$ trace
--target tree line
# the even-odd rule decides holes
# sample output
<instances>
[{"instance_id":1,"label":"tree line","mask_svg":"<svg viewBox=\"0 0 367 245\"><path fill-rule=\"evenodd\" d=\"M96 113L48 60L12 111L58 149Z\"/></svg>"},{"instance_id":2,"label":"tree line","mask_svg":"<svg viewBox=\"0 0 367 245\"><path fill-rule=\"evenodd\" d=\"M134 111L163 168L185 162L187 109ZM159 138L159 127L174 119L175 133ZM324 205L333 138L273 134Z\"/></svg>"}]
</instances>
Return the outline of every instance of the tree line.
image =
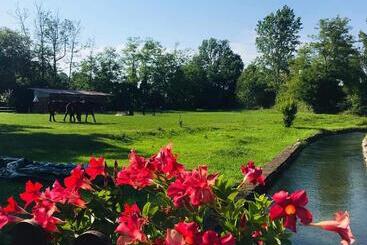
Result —
<instances>
[{"instance_id":1,"label":"tree line","mask_svg":"<svg viewBox=\"0 0 367 245\"><path fill-rule=\"evenodd\" d=\"M16 105L19 110L24 110L31 99L27 93L27 88L32 87L63 88L93 90L114 94L110 106L112 110L128 111L131 115L137 110L145 112L161 109L219 109L240 107L244 108L267 108L291 100L295 101L304 108L319 113L332 113L347 110L357 113L365 113L367 100L366 76L367 60L367 34L361 31L356 38L351 34L350 19L339 17L320 20L312 42L301 44L299 33L302 28L301 18L296 16L293 10L286 6L270 14L258 22L256 29L256 44L259 54L258 58L245 67L240 56L232 50L228 41L210 38L203 41L195 52L178 48L170 49L163 47L161 43L152 39L129 38L120 49L109 47L97 53L92 41L84 45L79 38L82 30L80 22L61 18L58 13L52 12L36 6L36 14L32 25L28 25L26 10L16 9L15 15L19 23L19 30L13 30L4 27L0 29L0 94ZM76 58L81 52L87 53L82 60ZM10 91L14 91L13 96L8 96Z\"/></svg>"},{"instance_id":2,"label":"tree line","mask_svg":"<svg viewBox=\"0 0 367 245\"><path fill-rule=\"evenodd\" d=\"M270 107L276 104L288 103L293 100L303 108L318 113L334 113L345 111L361 114L367 113L367 34L361 30L356 38L351 32L350 19L337 16L333 18L321 19L316 27L317 33L313 34L311 42L301 44L299 34L302 27L301 19L295 16L294 11L287 6L283 7L258 22L256 43L260 56L245 68L237 84L237 95L242 105L249 108L264 107Z\"/></svg>"}]
</instances>

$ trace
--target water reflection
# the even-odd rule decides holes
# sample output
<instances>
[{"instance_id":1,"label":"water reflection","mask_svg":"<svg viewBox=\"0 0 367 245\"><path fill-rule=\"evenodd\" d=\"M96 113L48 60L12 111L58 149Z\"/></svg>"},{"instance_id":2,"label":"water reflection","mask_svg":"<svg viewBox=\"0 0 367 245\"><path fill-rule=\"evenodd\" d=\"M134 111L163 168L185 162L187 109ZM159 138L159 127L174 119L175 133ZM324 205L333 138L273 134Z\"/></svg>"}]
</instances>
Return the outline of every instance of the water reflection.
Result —
<instances>
[{"instance_id":1,"label":"water reflection","mask_svg":"<svg viewBox=\"0 0 367 245\"><path fill-rule=\"evenodd\" d=\"M356 244L367 244L367 187L366 166L363 161L361 150L361 144L364 134L362 133L350 133L341 135L325 137L307 147L300 155L290 167L281 177L269 192L271 194L278 190L283 189L290 192L299 189L305 189L309 196L310 201L308 207L313 213L315 221L332 218L333 213L338 210L349 210L351 215L351 226L354 233L358 240ZM306 228L299 226L298 234L293 239L293 244L340 244L339 238L337 235L312 228Z\"/></svg>"}]
</instances>

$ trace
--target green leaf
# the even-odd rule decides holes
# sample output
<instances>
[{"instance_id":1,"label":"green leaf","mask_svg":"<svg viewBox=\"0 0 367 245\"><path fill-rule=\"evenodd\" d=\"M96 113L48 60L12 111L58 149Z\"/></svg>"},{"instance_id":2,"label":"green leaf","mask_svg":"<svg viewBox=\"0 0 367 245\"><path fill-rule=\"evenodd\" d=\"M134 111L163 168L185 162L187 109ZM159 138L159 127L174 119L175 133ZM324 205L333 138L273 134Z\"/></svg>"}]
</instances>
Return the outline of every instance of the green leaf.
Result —
<instances>
[{"instance_id":1,"label":"green leaf","mask_svg":"<svg viewBox=\"0 0 367 245\"><path fill-rule=\"evenodd\" d=\"M232 193L228 196L228 200L232 201L233 203L238 194L238 191L236 191Z\"/></svg>"}]
</instances>

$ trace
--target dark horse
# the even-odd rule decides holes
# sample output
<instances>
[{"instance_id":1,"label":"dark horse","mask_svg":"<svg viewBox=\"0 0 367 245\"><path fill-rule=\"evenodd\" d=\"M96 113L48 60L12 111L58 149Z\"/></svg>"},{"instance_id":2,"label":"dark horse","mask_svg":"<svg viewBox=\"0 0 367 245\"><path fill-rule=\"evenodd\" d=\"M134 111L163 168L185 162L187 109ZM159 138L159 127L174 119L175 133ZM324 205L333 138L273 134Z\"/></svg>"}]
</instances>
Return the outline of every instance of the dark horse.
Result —
<instances>
[{"instance_id":1,"label":"dark horse","mask_svg":"<svg viewBox=\"0 0 367 245\"><path fill-rule=\"evenodd\" d=\"M86 114L85 121L86 122L88 122L88 116L91 115L93 119L93 122L96 123L96 121L94 113L94 107L95 107L93 103L83 100L80 101L68 103L66 107L66 113L65 111L64 122L69 114L69 121L71 122L75 122L76 120L81 123L82 119L82 114Z\"/></svg>"},{"instance_id":2,"label":"dark horse","mask_svg":"<svg viewBox=\"0 0 367 245\"><path fill-rule=\"evenodd\" d=\"M84 114L86 115L85 120L86 124L88 121L88 116L91 115L94 123L96 123L95 115L94 112L95 108L95 104L91 102L83 100L78 103L77 104L77 113L76 111L78 121L81 122L81 118L82 114Z\"/></svg>"},{"instance_id":3,"label":"dark horse","mask_svg":"<svg viewBox=\"0 0 367 245\"><path fill-rule=\"evenodd\" d=\"M65 105L66 103L62 101L52 100L48 102L49 122L53 122L51 121L56 122L55 116L57 112L63 112L65 107Z\"/></svg>"},{"instance_id":4,"label":"dark horse","mask_svg":"<svg viewBox=\"0 0 367 245\"><path fill-rule=\"evenodd\" d=\"M63 121L65 122L68 115L69 115L69 122L76 122L76 116L75 118L76 110L76 103L78 102L70 102L66 104L65 109L65 113Z\"/></svg>"}]
</instances>

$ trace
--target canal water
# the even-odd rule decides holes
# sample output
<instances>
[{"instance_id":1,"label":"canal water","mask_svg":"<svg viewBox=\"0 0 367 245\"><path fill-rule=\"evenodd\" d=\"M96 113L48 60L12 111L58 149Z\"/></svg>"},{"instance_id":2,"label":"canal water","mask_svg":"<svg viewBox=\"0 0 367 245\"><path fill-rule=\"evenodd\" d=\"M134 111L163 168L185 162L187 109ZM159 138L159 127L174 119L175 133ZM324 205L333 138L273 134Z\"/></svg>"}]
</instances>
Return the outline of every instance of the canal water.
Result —
<instances>
[{"instance_id":1,"label":"canal water","mask_svg":"<svg viewBox=\"0 0 367 245\"><path fill-rule=\"evenodd\" d=\"M362 154L361 143L365 134L361 133L349 133L339 135L327 136L322 138L305 148L291 165L279 178L269 192L270 195L279 190L285 190L291 192L301 189L305 189L309 198L309 202L308 207L313 214L315 222L323 220L329 220L333 218L333 212L340 210L349 210L351 218L351 228L357 240L356 244L367 244L367 167L364 162ZM309 245L329 245L340 244L340 237L335 233L319 230L315 228L298 226L297 234L292 237L292 244Z\"/></svg>"}]
</instances>

